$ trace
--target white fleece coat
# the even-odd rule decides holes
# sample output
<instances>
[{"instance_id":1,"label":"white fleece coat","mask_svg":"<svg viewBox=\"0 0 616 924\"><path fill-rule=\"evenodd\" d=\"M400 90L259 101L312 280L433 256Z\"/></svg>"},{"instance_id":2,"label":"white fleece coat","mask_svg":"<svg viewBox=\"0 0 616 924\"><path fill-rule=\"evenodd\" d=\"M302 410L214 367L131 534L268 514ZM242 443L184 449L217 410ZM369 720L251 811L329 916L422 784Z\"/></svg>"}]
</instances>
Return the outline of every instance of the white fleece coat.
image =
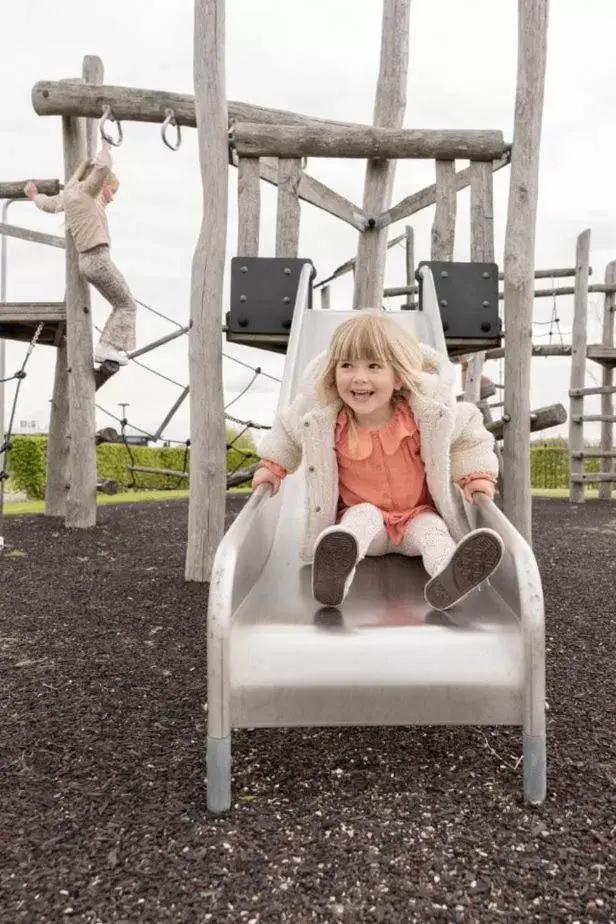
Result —
<instances>
[{"instance_id":1,"label":"white fleece coat","mask_svg":"<svg viewBox=\"0 0 616 924\"><path fill-rule=\"evenodd\" d=\"M456 542L468 531L460 490L455 483L466 476L477 473L498 474L498 462L494 450L494 438L485 427L480 411L471 403L456 401L454 390L455 368L448 359L425 345L421 345L424 362L419 391L408 400L419 430L421 443L420 454L425 466L428 487L435 505ZM324 364L324 352L310 363L298 394L289 407L277 416L274 425L260 447L260 457L273 461L292 474L304 462L306 485L306 524L301 556L304 561L311 561L315 542L322 530L336 522L339 490L334 440L336 418L342 406L340 399L325 405L317 397L316 382Z\"/></svg>"}]
</instances>

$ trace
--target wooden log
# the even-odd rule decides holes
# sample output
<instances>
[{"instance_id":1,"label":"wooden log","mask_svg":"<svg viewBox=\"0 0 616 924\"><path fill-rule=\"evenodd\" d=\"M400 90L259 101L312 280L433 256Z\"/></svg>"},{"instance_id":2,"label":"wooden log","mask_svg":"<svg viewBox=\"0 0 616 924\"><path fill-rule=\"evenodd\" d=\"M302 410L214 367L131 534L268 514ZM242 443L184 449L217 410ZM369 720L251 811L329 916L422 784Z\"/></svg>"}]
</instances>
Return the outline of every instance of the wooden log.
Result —
<instances>
[{"instance_id":1,"label":"wooden log","mask_svg":"<svg viewBox=\"0 0 616 924\"><path fill-rule=\"evenodd\" d=\"M24 240L35 243L39 243L62 249L66 246L64 238L24 228L10 224L0 222L0 235Z\"/></svg>"},{"instance_id":2,"label":"wooden log","mask_svg":"<svg viewBox=\"0 0 616 924\"><path fill-rule=\"evenodd\" d=\"M188 472L181 472L174 470L163 468L143 466L144 465L130 465L126 467L128 471L176 477L181 478L189 478L190 476Z\"/></svg>"},{"instance_id":3,"label":"wooden log","mask_svg":"<svg viewBox=\"0 0 616 924\"><path fill-rule=\"evenodd\" d=\"M614 336L615 326L616 297L614 292L609 292L605 294L602 336L602 343L607 349L616 347ZM614 389L614 368L606 365L602 368L601 414L607 417L614 412L614 403L612 397ZM601 426L601 449L605 454L600 463L600 472L605 475L610 474L613 470L611 459L611 452L613 445L613 426L604 420ZM605 275L605 281L606 287L616 287L616 261L612 261L606 266ZM612 497L612 482L604 481L599 488L599 499L609 501Z\"/></svg>"},{"instance_id":4,"label":"wooden log","mask_svg":"<svg viewBox=\"0 0 616 924\"><path fill-rule=\"evenodd\" d=\"M431 232L431 261L453 261L457 207L457 199L455 185L455 165L453 161L436 160L435 164L436 178L436 207Z\"/></svg>"},{"instance_id":5,"label":"wooden log","mask_svg":"<svg viewBox=\"0 0 616 924\"><path fill-rule=\"evenodd\" d=\"M110 85L96 87L69 85L63 81L38 81L30 92L34 112L42 116L67 116L100 119L105 105L109 105L117 120L156 123L163 123L167 108L172 109L179 126L196 127L195 97L191 95L139 88ZM304 126L320 128L327 127L343 128L357 127L356 123L340 122L313 117L290 111L274 109L230 100L228 104L228 114L227 129L235 122L267 123Z\"/></svg>"},{"instance_id":6,"label":"wooden log","mask_svg":"<svg viewBox=\"0 0 616 924\"><path fill-rule=\"evenodd\" d=\"M384 227L390 224L404 219L436 203L436 184L433 184L405 198L382 214L378 220L378 225ZM470 168L466 168L455 173L455 184L457 192L470 185ZM510 154L508 150L503 156L492 163L492 170L495 172L510 164Z\"/></svg>"},{"instance_id":7,"label":"wooden log","mask_svg":"<svg viewBox=\"0 0 616 924\"><path fill-rule=\"evenodd\" d=\"M616 367L616 349L614 346L610 347L605 346L602 344L592 344L587 347L587 357L593 361L606 367L612 368Z\"/></svg>"},{"instance_id":8,"label":"wooden log","mask_svg":"<svg viewBox=\"0 0 616 924\"><path fill-rule=\"evenodd\" d=\"M526 540L531 543L530 438L528 424L530 409L530 375L534 266L540 144L545 78L548 11L548 0L518 0L518 56L513 140L504 263L505 283L506 354L505 359L505 408L509 410L510 420L504 433L503 467L503 508L506 515Z\"/></svg>"},{"instance_id":9,"label":"wooden log","mask_svg":"<svg viewBox=\"0 0 616 924\"><path fill-rule=\"evenodd\" d=\"M68 528L89 528L96 524L96 486L97 482L95 440L95 386L93 362L92 327L90 300L88 287L79 270L77 252L71 236L67 229L65 254L66 268L66 325L70 438L68 460L68 492L64 525ZM83 119L63 118L63 133L65 180L69 178L88 154L88 138L92 134ZM87 85L102 77L102 67L98 59L88 56L83 61L82 79Z\"/></svg>"},{"instance_id":10,"label":"wooden log","mask_svg":"<svg viewBox=\"0 0 616 924\"><path fill-rule=\"evenodd\" d=\"M376 92L373 119L375 128L369 131L397 131L402 127L406 106L406 89L408 69L409 41L410 0L384 0L383 7L379 73ZM387 246L387 231L376 226L367 228L359 237L356 261L357 271L355 275L353 301L353 308L378 307L382 304ZM396 164L382 158L378 160L370 159L366 165L363 201L363 210L369 219L376 220L391 203Z\"/></svg>"},{"instance_id":11,"label":"wooden log","mask_svg":"<svg viewBox=\"0 0 616 924\"><path fill-rule=\"evenodd\" d=\"M113 427L105 427L96 432L95 437L95 442L97 446L104 443L117 443L121 442L121 436Z\"/></svg>"},{"instance_id":12,"label":"wooden log","mask_svg":"<svg viewBox=\"0 0 616 924\"><path fill-rule=\"evenodd\" d=\"M358 230L363 231L367 224L367 217L361 208L309 175L302 172L297 193L299 198L340 219ZM260 178L273 185L278 185L278 160L274 158L262 158L259 160Z\"/></svg>"},{"instance_id":13,"label":"wooden log","mask_svg":"<svg viewBox=\"0 0 616 924\"><path fill-rule=\"evenodd\" d=\"M66 341L64 341L56 350L54 381L51 404L47 449L47 462L45 496L45 517L66 517L68 464L70 440L69 427L68 370Z\"/></svg>"},{"instance_id":14,"label":"wooden log","mask_svg":"<svg viewBox=\"0 0 616 924\"><path fill-rule=\"evenodd\" d=\"M185 575L186 580L203 582L209 579L215 553L224 531L226 471L225 428L223 397L221 323L226 247L228 178L227 104L225 82L225 0L194 0L194 66L195 104L202 189L202 222L192 264L191 295L191 329L189 333L189 381L192 398L190 407L192 468Z\"/></svg>"},{"instance_id":15,"label":"wooden log","mask_svg":"<svg viewBox=\"0 0 616 924\"><path fill-rule=\"evenodd\" d=\"M243 484L248 481L251 480L257 468L259 463L256 463L245 469L241 469L231 474L227 475L227 489L236 486Z\"/></svg>"},{"instance_id":16,"label":"wooden log","mask_svg":"<svg viewBox=\"0 0 616 924\"><path fill-rule=\"evenodd\" d=\"M238 233L237 256L258 257L259 253L260 219L260 181L259 158L240 158L238 165Z\"/></svg>"},{"instance_id":17,"label":"wooden log","mask_svg":"<svg viewBox=\"0 0 616 924\"><path fill-rule=\"evenodd\" d=\"M64 322L66 318L66 302L0 302L0 323L37 323L41 321L48 323Z\"/></svg>"},{"instance_id":18,"label":"wooden log","mask_svg":"<svg viewBox=\"0 0 616 924\"><path fill-rule=\"evenodd\" d=\"M471 241L470 252L471 261L484 262L494 262L493 178L491 165L484 163L471 163L470 206ZM482 371L485 360L485 351L479 351L469 358L465 380L465 394L466 400L476 403L480 400L481 380Z\"/></svg>"},{"instance_id":19,"label":"wooden log","mask_svg":"<svg viewBox=\"0 0 616 924\"><path fill-rule=\"evenodd\" d=\"M583 426L580 425L584 407L584 398L575 393L584 387L586 374L588 275L590 240L590 231L586 230L578 236L576 250L576 269L574 307L572 330L572 357L570 375L570 412L568 445L570 456L570 476L583 473L583 463L577 454L583 449L584 443ZM571 502L579 503L584 501L584 489L580 482L570 478L569 497Z\"/></svg>"},{"instance_id":20,"label":"wooden log","mask_svg":"<svg viewBox=\"0 0 616 924\"><path fill-rule=\"evenodd\" d=\"M398 127L382 127L376 123L374 128L323 128L238 122L231 129L233 143L240 156L265 156L287 158L318 157L327 158L356 158L376 160L407 158L452 160L463 159L492 161L504 155L506 146L501 132L484 130L411 130ZM405 0L391 0L399 5Z\"/></svg>"},{"instance_id":21,"label":"wooden log","mask_svg":"<svg viewBox=\"0 0 616 924\"><path fill-rule=\"evenodd\" d=\"M302 168L300 159L279 159L276 236L276 256L283 257L296 258L298 254L300 223L300 206L298 196L298 189L301 177Z\"/></svg>"},{"instance_id":22,"label":"wooden log","mask_svg":"<svg viewBox=\"0 0 616 924\"><path fill-rule=\"evenodd\" d=\"M582 424L585 422L605 422L611 424L616 423L616 415L614 414L605 415L601 414L577 414L576 416L571 418L572 422L576 424ZM576 454L578 451L576 448Z\"/></svg>"},{"instance_id":23,"label":"wooden log","mask_svg":"<svg viewBox=\"0 0 616 924\"><path fill-rule=\"evenodd\" d=\"M24 188L29 179L15 181L0 182L0 199L26 199ZM53 196L59 193L61 189L61 185L59 179L33 179L40 193L47 195Z\"/></svg>"},{"instance_id":24,"label":"wooden log","mask_svg":"<svg viewBox=\"0 0 616 924\"><path fill-rule=\"evenodd\" d=\"M117 482L111 479L105 479L97 483L96 487L97 493L103 493L110 496L118 494L118 486Z\"/></svg>"},{"instance_id":25,"label":"wooden log","mask_svg":"<svg viewBox=\"0 0 616 924\"><path fill-rule=\"evenodd\" d=\"M535 432L561 425L567 421L567 413L565 407L561 404L555 404L531 411L526 422L527 429L529 428L531 432ZM488 430L493 433L496 440L502 440L507 431L507 426L510 422L510 416L506 414L502 418L486 424Z\"/></svg>"}]
</instances>

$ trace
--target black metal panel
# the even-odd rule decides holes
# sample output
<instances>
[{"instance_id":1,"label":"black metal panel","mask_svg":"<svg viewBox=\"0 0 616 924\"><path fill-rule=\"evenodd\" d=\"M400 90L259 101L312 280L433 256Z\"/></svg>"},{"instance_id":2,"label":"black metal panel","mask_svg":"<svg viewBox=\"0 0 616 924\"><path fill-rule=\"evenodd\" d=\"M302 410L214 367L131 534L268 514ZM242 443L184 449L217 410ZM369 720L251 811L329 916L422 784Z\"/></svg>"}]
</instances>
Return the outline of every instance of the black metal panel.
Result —
<instances>
[{"instance_id":1,"label":"black metal panel","mask_svg":"<svg viewBox=\"0 0 616 924\"><path fill-rule=\"evenodd\" d=\"M444 331L447 339L489 340L502 337L502 329L498 311L498 266L494 263L421 261L418 268L425 265L432 270ZM421 278L418 273L419 291L419 310L423 309L423 286Z\"/></svg>"},{"instance_id":2,"label":"black metal panel","mask_svg":"<svg viewBox=\"0 0 616 924\"><path fill-rule=\"evenodd\" d=\"M230 334L288 334L291 326L293 311L302 267L310 260L296 258L233 257L231 261L231 277L230 310L227 315L227 326Z\"/></svg>"}]
</instances>

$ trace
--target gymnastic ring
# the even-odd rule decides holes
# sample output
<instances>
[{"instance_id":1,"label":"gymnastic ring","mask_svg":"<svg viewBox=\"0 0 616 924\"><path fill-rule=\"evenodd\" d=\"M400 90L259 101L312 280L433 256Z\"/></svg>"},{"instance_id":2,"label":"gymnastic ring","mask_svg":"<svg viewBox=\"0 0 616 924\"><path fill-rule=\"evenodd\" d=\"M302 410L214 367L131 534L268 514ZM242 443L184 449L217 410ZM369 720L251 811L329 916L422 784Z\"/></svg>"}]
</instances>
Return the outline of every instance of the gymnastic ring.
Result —
<instances>
[{"instance_id":1,"label":"gymnastic ring","mask_svg":"<svg viewBox=\"0 0 616 924\"><path fill-rule=\"evenodd\" d=\"M161 128L161 136L164 143L170 150L175 151L179 150L181 143L181 132L179 124L177 122L174 111L170 108L165 108L165 118ZM176 127L176 143L174 144L169 141L167 137L167 129L170 125Z\"/></svg>"},{"instance_id":2,"label":"gymnastic ring","mask_svg":"<svg viewBox=\"0 0 616 924\"><path fill-rule=\"evenodd\" d=\"M121 145L123 140L123 133L121 124L114 116L109 105L105 104L103 111L103 114L99 124L100 136L111 145L117 147ZM117 138L115 139L105 131L105 124L107 121L114 122L117 128Z\"/></svg>"}]
</instances>

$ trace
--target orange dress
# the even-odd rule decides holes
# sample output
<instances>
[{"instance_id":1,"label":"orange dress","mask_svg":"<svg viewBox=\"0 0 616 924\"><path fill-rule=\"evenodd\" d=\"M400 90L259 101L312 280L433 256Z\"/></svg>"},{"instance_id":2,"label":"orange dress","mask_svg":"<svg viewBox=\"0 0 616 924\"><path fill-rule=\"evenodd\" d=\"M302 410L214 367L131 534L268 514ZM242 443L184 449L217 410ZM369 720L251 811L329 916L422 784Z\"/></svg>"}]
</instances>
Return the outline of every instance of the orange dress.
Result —
<instances>
[{"instance_id":1,"label":"orange dress","mask_svg":"<svg viewBox=\"0 0 616 924\"><path fill-rule=\"evenodd\" d=\"M389 421L379 430L368 430L357 425L344 407L338 414L335 431L335 446L339 477L339 517L348 508L361 503L370 503L382 512L387 533L392 542L399 543L409 522L420 513L437 512L427 486L424 464L420 455L420 437L418 428L408 403L399 399Z\"/></svg>"}]
</instances>

